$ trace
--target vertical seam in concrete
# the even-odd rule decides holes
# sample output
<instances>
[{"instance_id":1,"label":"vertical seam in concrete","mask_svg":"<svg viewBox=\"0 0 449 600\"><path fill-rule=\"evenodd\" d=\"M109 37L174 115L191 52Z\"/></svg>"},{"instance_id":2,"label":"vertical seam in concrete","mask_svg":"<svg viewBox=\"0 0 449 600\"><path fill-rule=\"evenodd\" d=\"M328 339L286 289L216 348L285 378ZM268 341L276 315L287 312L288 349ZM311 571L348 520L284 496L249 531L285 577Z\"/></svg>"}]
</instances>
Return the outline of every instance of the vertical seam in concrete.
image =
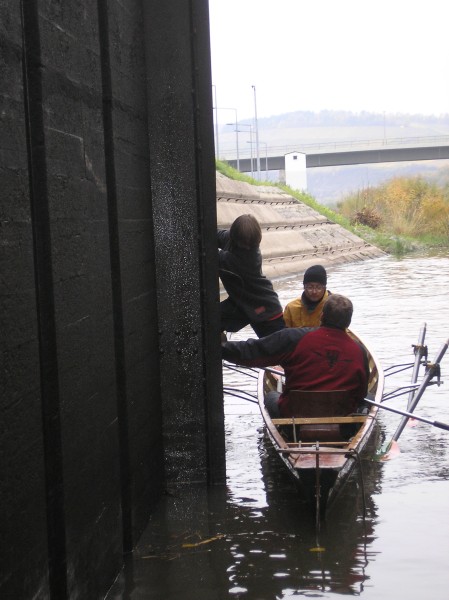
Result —
<instances>
[{"instance_id":1,"label":"vertical seam in concrete","mask_svg":"<svg viewBox=\"0 0 449 600\"><path fill-rule=\"evenodd\" d=\"M38 324L44 450L49 568L49 582L51 598L62 600L67 597L66 551L62 446L60 416L60 402L53 274L50 218L47 183L47 171L42 92L42 71L38 8L36 0L21 0L23 76L31 213L34 253L34 262Z\"/></svg>"},{"instance_id":2,"label":"vertical seam in concrete","mask_svg":"<svg viewBox=\"0 0 449 600\"><path fill-rule=\"evenodd\" d=\"M103 118L106 180L108 212L111 271L113 314L116 380L117 390L117 405L119 436L121 490L123 549L125 553L131 552L133 543L132 523L131 487L126 383L124 331L123 314L123 301L122 297L118 214L114 148L112 81L109 44L109 12L107 0L98 0L98 17L103 103Z\"/></svg>"},{"instance_id":3,"label":"vertical seam in concrete","mask_svg":"<svg viewBox=\"0 0 449 600\"><path fill-rule=\"evenodd\" d=\"M201 188L202 174L201 170L202 164L202 149L199 142L199 137L198 88L199 84L197 72L197 58L196 45L198 42L196 34L194 10L193 0L189 0L190 27L191 35L190 42L191 46L192 82L192 96L194 143L196 156L195 171L197 198L197 204L198 238L198 249L201 303L202 311L201 322L205 323L204 312L206 304L206 288L205 259L204 242L202 233L204 224ZM207 426L205 433L206 458L207 468L207 481L209 484L213 476L211 472L211 465L210 422L207 398L207 387L208 381L206 360L203 359L203 378L202 376L203 387L205 419ZM202 330L202 345L207 349L207 342L205 329L203 325Z\"/></svg>"},{"instance_id":4,"label":"vertical seam in concrete","mask_svg":"<svg viewBox=\"0 0 449 600\"><path fill-rule=\"evenodd\" d=\"M205 329L206 313L211 301L207 294L212 294L212 287L207 281L206 262L206 246L204 238L204 229L206 225L204 204L207 200L205 196L204 181L207 176L203 171L205 161L200 132L201 125L200 120L206 118L200 114L200 64L198 55L200 42L197 30L201 25L199 18L200 13L204 23L210 20L201 11L208 7L205 1L203 6L198 0L189 0L189 7L191 38L192 76L192 97L194 132L194 141L196 156L196 178L198 222L198 243L200 286L202 313L202 343L208 354L212 336ZM207 428L205 444L207 455L207 480L208 484L225 482L224 425L221 438L220 451L217 453L217 439L218 433L213 426L210 411L210 399L208 395L213 387L215 391L218 385L222 386L221 371L221 360L219 368L214 370L210 364L208 366L205 359L203 363L203 372L204 406ZM216 198L215 183L215 170L213 176L214 188L212 196L214 203ZM217 302L219 298L218 283L218 270L216 274ZM217 325L217 347L219 342ZM217 381L217 371L221 378ZM203 78L207 74L203 73Z\"/></svg>"}]
</instances>

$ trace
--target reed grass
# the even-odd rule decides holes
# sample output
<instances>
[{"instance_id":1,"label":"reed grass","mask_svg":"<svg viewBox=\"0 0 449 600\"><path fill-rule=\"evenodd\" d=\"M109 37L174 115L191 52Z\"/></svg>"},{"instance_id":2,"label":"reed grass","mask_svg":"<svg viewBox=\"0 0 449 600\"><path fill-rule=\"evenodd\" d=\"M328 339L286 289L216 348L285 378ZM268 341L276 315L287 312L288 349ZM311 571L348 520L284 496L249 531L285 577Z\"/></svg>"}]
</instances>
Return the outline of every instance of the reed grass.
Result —
<instances>
[{"instance_id":1,"label":"reed grass","mask_svg":"<svg viewBox=\"0 0 449 600\"><path fill-rule=\"evenodd\" d=\"M374 229L383 235L395 240L395 245L400 239L404 246L408 247L411 243L432 247L449 245L449 195L447 186L442 186L419 177L398 177L390 180L376 187L363 189L342 199L337 206L338 212L344 215L353 223L357 222L367 225L377 222Z\"/></svg>"}]
</instances>

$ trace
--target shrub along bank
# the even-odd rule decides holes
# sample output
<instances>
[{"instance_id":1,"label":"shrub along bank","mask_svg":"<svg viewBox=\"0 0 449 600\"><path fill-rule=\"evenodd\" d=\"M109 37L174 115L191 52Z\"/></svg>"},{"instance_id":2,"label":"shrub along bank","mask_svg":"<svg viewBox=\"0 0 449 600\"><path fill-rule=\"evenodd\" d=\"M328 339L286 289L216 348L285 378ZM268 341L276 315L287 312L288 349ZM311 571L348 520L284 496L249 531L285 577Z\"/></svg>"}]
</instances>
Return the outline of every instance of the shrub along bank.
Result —
<instances>
[{"instance_id":1,"label":"shrub along bank","mask_svg":"<svg viewBox=\"0 0 449 600\"><path fill-rule=\"evenodd\" d=\"M449 185L442 186L419 177L399 177L392 179L377 187L363 189L343 199L337 206L339 213L349 219L351 223L364 225L378 232L382 235L407 241L412 241L428 247L446 247L449 243Z\"/></svg>"},{"instance_id":2,"label":"shrub along bank","mask_svg":"<svg viewBox=\"0 0 449 600\"><path fill-rule=\"evenodd\" d=\"M336 212L320 204L310 195L290 188L284 184L277 183L276 186L292 196L361 238L389 253L398 255L428 248L445 247L449 246L449 184L439 185L428 181L420 177L398 177L376 187L362 189L345 197L338 203ZM254 185L274 185L270 182L260 182L237 171L224 162L217 161L216 166L217 170L230 178L248 182Z\"/></svg>"}]
</instances>

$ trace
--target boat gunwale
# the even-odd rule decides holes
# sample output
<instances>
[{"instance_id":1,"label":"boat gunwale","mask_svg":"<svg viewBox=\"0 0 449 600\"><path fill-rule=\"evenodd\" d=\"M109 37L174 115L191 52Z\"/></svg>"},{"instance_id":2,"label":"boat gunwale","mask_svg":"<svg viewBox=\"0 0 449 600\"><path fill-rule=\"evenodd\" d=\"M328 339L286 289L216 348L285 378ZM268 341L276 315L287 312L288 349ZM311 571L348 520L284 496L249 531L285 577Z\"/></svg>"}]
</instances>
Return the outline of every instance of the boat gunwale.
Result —
<instances>
[{"instance_id":1,"label":"boat gunwale","mask_svg":"<svg viewBox=\"0 0 449 600\"><path fill-rule=\"evenodd\" d=\"M259 407L270 438L274 448L282 460L296 477L300 479L300 471L315 469L318 454L320 469L331 470L335 471L337 476L351 470L355 462L352 458L364 449L370 438L377 418L378 407L372 405L367 415L357 415L357 417L365 417L362 425L355 435L347 442L339 442L340 448L321 446L319 442L307 442L287 443L275 424L279 419L272 420L267 411L264 404L265 382L267 377L274 379L273 373L262 369L259 374L258 381L258 397ZM384 373L376 356L363 340L352 331L348 331L352 338L363 346L367 351L370 363L370 372L369 387L367 398L380 402L382 398L384 385ZM296 418L296 421L304 422L311 419L302 419ZM292 423L292 419L288 419Z\"/></svg>"}]
</instances>

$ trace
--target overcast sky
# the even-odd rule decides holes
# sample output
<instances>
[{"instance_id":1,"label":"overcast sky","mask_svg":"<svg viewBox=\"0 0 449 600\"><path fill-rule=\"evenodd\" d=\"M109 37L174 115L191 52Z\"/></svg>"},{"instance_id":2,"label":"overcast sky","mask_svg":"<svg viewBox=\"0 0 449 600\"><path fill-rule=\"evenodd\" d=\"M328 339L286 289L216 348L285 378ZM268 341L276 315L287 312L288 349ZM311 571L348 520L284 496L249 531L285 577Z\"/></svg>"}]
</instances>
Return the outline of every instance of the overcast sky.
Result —
<instances>
[{"instance_id":1,"label":"overcast sky","mask_svg":"<svg viewBox=\"0 0 449 600\"><path fill-rule=\"evenodd\" d=\"M254 117L254 85L258 118L301 110L346 110L354 112L449 114L449 58L447 0L256 0L209 0L212 62L212 81L219 111L218 120L222 123L235 120L235 112L223 109L236 108L239 120Z\"/></svg>"}]
</instances>

